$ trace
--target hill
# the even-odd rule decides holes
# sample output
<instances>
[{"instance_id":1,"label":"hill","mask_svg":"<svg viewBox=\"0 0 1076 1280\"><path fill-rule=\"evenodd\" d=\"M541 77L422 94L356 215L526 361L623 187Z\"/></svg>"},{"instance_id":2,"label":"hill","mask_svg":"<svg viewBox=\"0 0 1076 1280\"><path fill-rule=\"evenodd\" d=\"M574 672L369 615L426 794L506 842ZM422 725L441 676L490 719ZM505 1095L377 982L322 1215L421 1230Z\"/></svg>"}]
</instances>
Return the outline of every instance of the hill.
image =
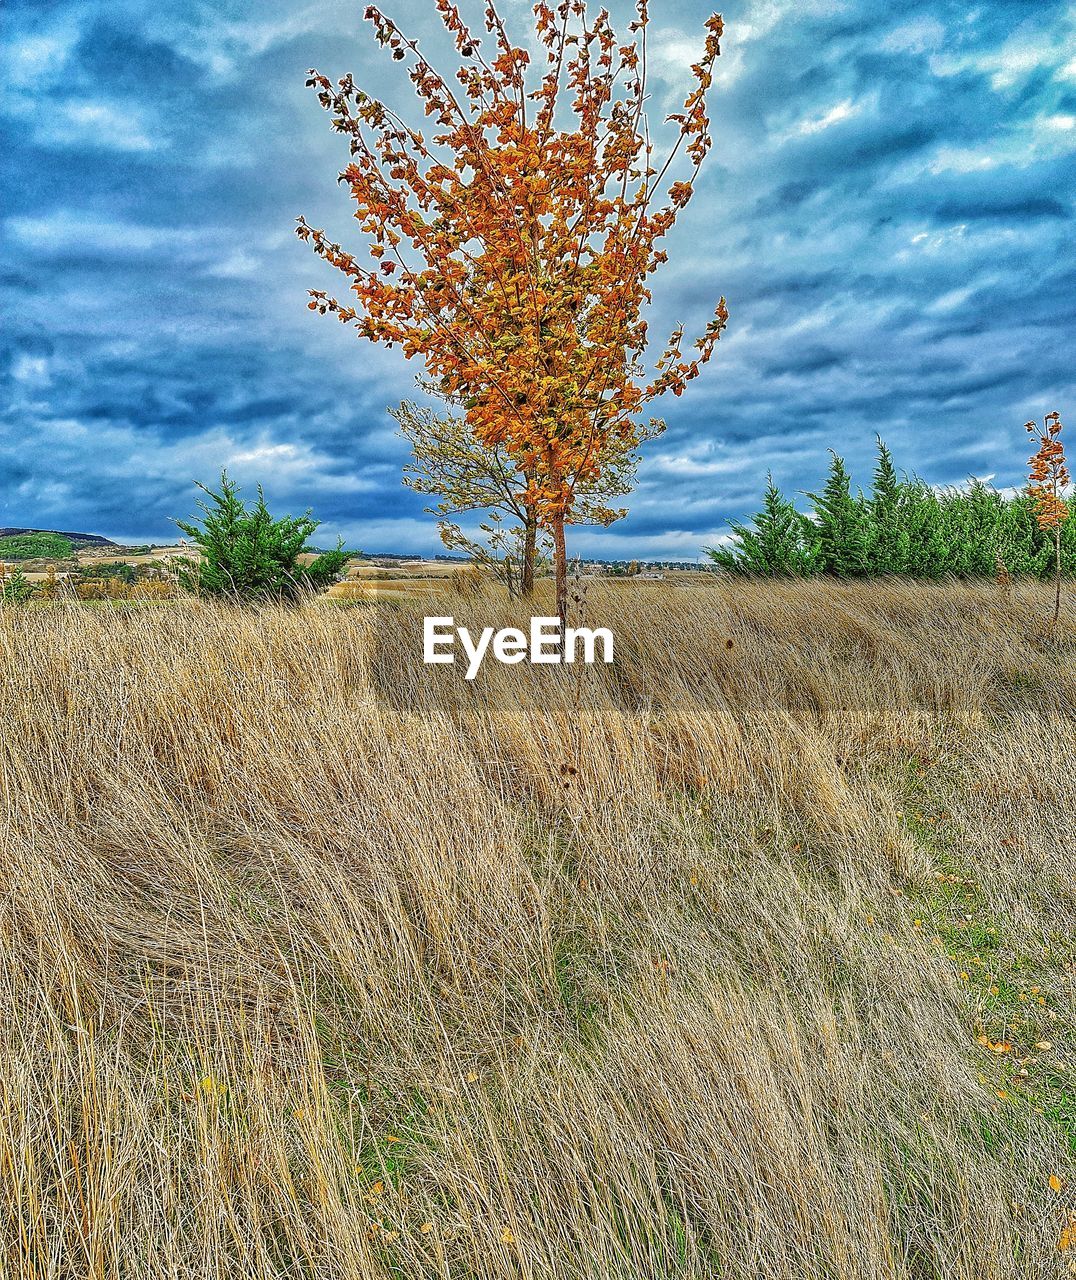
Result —
<instances>
[{"instance_id":1,"label":"hill","mask_svg":"<svg viewBox=\"0 0 1076 1280\"><path fill-rule=\"evenodd\" d=\"M190 600L151 607L0 609L0 714L7 760L0 881L19 887L0 906L0 1200L7 1275L175 1280L325 1280L1060 1280L1076 1204L1076 879L1076 626L1042 638L1049 593L1041 585L714 581L703 587L591 583L589 618L617 635L612 667L487 666L470 685L459 667L421 665L422 615L449 612L472 630L519 620L501 596L431 596L384 607L231 610Z\"/></svg>"},{"instance_id":2,"label":"hill","mask_svg":"<svg viewBox=\"0 0 1076 1280\"><path fill-rule=\"evenodd\" d=\"M65 539L78 547L91 547L95 546L106 547L115 547L119 545L103 536L77 532L37 529L17 527L0 528L0 538L19 537L26 535L39 534Z\"/></svg>"}]
</instances>

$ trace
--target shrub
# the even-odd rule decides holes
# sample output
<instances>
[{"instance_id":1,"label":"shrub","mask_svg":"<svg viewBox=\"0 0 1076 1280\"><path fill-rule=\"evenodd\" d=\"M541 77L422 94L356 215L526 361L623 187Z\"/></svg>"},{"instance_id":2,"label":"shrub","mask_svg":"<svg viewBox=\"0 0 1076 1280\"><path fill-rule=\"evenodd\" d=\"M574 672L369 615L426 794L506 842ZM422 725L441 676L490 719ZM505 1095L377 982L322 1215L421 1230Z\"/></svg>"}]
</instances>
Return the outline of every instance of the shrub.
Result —
<instances>
[{"instance_id":1,"label":"shrub","mask_svg":"<svg viewBox=\"0 0 1076 1280\"><path fill-rule=\"evenodd\" d=\"M239 496L239 487L222 472L219 493L198 484L209 500L198 503L203 517L175 524L196 544L202 555L200 562L187 558L178 565L181 584L195 592L229 597L244 601L271 600L293 600L308 592L322 589L335 580L351 555L340 547L320 554L310 564L299 564L299 558L306 550L307 540L320 525L308 512L301 517L273 518L266 506L260 485L256 503L249 510Z\"/></svg>"},{"instance_id":2,"label":"shrub","mask_svg":"<svg viewBox=\"0 0 1076 1280\"><path fill-rule=\"evenodd\" d=\"M13 573L7 573L6 567L0 564L0 601L6 604L23 604L32 597L34 589L32 585L26 578L21 567L16 567Z\"/></svg>"},{"instance_id":3,"label":"shrub","mask_svg":"<svg viewBox=\"0 0 1076 1280\"><path fill-rule=\"evenodd\" d=\"M139 570L133 565L123 562L114 562L102 563L96 562L81 566L77 571L80 577L87 580L116 579L128 585L132 584L139 579Z\"/></svg>"}]
</instances>

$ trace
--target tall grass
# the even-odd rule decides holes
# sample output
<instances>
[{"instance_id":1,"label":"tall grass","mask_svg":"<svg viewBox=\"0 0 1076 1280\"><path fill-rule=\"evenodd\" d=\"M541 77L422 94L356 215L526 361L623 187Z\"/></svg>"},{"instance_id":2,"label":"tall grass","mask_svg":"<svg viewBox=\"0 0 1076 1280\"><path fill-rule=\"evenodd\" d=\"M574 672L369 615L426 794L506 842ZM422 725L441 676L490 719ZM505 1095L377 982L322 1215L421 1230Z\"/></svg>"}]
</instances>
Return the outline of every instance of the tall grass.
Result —
<instances>
[{"instance_id":1,"label":"tall grass","mask_svg":"<svg viewBox=\"0 0 1076 1280\"><path fill-rule=\"evenodd\" d=\"M0 852L0 1275L47 1280L441 1277L1002 1280L1065 1275L1063 1240L1076 1179L1072 1028L1076 906L1076 632L1035 640L1042 586L776 583L590 590L590 624L614 627L618 659L610 669L487 667L472 685L458 668L421 666L421 617L444 601L239 612L194 601L116 609L65 604L0 612L3 829ZM460 624L511 622L506 604L477 595L453 602Z\"/></svg>"}]
</instances>

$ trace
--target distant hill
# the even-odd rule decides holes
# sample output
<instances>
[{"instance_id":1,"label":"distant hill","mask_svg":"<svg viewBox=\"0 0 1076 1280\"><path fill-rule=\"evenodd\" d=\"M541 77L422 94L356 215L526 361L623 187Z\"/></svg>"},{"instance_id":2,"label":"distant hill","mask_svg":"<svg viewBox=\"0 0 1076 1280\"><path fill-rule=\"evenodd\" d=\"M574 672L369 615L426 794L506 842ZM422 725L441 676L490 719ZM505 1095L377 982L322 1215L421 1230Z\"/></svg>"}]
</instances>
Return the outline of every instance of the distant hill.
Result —
<instances>
[{"instance_id":1,"label":"distant hill","mask_svg":"<svg viewBox=\"0 0 1076 1280\"><path fill-rule=\"evenodd\" d=\"M77 546L92 546L115 547L119 544L101 536L77 532L9 527L0 529L0 538L11 537L41 533L64 538Z\"/></svg>"}]
</instances>

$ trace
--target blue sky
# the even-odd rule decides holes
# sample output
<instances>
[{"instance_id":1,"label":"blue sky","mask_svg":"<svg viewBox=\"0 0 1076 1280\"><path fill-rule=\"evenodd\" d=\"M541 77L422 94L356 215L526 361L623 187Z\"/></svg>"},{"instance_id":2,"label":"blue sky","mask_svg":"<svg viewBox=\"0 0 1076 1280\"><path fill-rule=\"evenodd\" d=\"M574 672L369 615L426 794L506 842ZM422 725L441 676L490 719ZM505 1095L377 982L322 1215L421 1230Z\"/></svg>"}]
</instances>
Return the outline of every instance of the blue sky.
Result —
<instances>
[{"instance_id":1,"label":"blue sky","mask_svg":"<svg viewBox=\"0 0 1076 1280\"><path fill-rule=\"evenodd\" d=\"M228 470L245 485L261 481L274 509L315 509L325 534L371 550L438 551L434 522L399 482L406 452L385 409L411 393L418 368L305 310L307 287L336 288L337 277L292 235L298 213L352 243L347 197L334 183L345 151L303 80L308 67L355 78L394 105L411 109L410 82L377 48L357 3L257 0L6 0L0 45L1 129L0 524L81 529L128 540L167 540L193 508L192 482ZM712 102L716 142L696 197L671 238L651 326L656 342L679 319L701 330L719 293L727 296L732 320L713 361L681 400L662 405L669 431L646 450L629 518L605 532L577 530L573 548L596 555L694 557L736 518L754 510L768 468L788 492L816 486L831 446L845 455L858 481L868 482L875 432L886 438L900 465L939 485L978 475L1019 484L1027 449L1021 423L1056 407L1075 421L1073 358L1076 309L1076 6L1063 3L882 3L877 0L738 0L723 8L727 28ZM651 0L654 117L682 96L710 6L686 0ZM429 44L439 26L425 0L382 4ZM503 11L516 32L526 31L530 4L508 0ZM614 1L622 31L631 14Z\"/></svg>"}]
</instances>

